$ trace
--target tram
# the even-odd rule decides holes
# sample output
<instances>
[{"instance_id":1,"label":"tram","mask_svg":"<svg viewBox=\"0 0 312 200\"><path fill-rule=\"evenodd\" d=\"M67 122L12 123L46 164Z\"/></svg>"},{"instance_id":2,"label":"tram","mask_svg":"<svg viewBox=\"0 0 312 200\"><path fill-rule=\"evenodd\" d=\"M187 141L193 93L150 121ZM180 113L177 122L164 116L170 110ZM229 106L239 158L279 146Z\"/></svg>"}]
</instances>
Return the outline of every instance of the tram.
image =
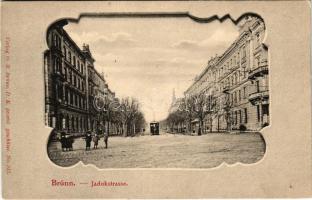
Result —
<instances>
[{"instance_id":1,"label":"tram","mask_svg":"<svg viewBox=\"0 0 312 200\"><path fill-rule=\"evenodd\" d=\"M150 125L150 131L151 135L159 135L159 123L157 122L151 122Z\"/></svg>"}]
</instances>

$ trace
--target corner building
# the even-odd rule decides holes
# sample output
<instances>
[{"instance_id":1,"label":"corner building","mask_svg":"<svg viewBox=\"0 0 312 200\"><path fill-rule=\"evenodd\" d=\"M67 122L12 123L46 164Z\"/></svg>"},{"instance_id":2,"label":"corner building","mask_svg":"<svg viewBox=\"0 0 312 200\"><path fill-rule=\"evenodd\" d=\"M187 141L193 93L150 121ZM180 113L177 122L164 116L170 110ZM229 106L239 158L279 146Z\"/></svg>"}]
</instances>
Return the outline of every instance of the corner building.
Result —
<instances>
[{"instance_id":1,"label":"corner building","mask_svg":"<svg viewBox=\"0 0 312 200\"><path fill-rule=\"evenodd\" d=\"M61 22L50 27L49 28L47 34L47 42L48 48L44 53L44 69L45 91L45 124L53 128L57 131L64 131L72 134L79 135L83 134L88 130L95 130L98 128L99 120L97 117L98 112L93 105L93 99L98 92L103 92L109 89L105 81L104 76L99 74L94 67L95 60L93 58L88 45L83 45L83 50L80 49L63 28L67 23L66 21L61 21Z\"/></svg>"},{"instance_id":2,"label":"corner building","mask_svg":"<svg viewBox=\"0 0 312 200\"><path fill-rule=\"evenodd\" d=\"M214 109L214 115L212 124L207 122L208 118L204 122L204 129L211 129L215 131L230 130L236 130L243 128L254 131L260 130L263 127L269 125L270 121L269 108L269 70L267 58L268 56L268 48L262 44L265 34L265 25L263 21L256 17L247 17L240 22L239 36L221 56L216 56L210 59L206 68L196 77L194 82L185 92L185 96L203 92L208 96L216 100L217 105Z\"/></svg>"}]
</instances>

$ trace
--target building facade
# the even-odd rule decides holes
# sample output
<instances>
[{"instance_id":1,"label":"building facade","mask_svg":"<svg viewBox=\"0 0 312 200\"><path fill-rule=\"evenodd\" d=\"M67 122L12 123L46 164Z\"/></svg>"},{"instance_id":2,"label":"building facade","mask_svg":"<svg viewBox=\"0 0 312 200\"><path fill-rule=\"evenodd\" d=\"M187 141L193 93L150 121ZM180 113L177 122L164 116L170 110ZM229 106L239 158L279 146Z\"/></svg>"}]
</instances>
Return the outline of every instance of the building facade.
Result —
<instances>
[{"instance_id":1,"label":"building facade","mask_svg":"<svg viewBox=\"0 0 312 200\"><path fill-rule=\"evenodd\" d=\"M57 132L62 131L73 134L79 135L83 134L88 130L95 130L98 128L99 120L98 116L99 110L95 109L93 103L94 97L100 93L104 94L110 91L103 75L98 73L94 66L95 59L93 58L88 45L83 45L82 51L62 27L68 23L63 21L48 28L47 41L48 48L44 53L44 69L45 91L45 124L55 129ZM116 96L111 91L111 95Z\"/></svg>"},{"instance_id":2,"label":"building facade","mask_svg":"<svg viewBox=\"0 0 312 200\"><path fill-rule=\"evenodd\" d=\"M200 93L205 93L209 100L213 99L216 102L210 113L204 121L204 129L216 131L225 130L259 130L270 123L269 112L269 70L267 58L268 56L268 49L262 44L265 34L265 26L263 21L256 17L246 17L240 24L239 36L221 56L216 56L210 59L206 68L196 77L194 82L185 92L185 97Z\"/></svg>"}]
</instances>

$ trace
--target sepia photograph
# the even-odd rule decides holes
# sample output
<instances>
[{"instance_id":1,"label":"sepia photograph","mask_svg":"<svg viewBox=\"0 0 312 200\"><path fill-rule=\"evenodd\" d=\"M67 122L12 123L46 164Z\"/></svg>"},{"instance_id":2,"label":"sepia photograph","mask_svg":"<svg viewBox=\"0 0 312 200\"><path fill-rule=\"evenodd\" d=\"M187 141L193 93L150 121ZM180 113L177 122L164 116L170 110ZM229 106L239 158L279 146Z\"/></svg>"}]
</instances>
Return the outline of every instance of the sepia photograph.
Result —
<instances>
[{"instance_id":1,"label":"sepia photograph","mask_svg":"<svg viewBox=\"0 0 312 200\"><path fill-rule=\"evenodd\" d=\"M311 51L311 3L307 1L211 1L57 1L1 1L1 132L2 198L7 199L176 199L239 198L306 198L312 195Z\"/></svg>"},{"instance_id":2,"label":"sepia photograph","mask_svg":"<svg viewBox=\"0 0 312 200\"><path fill-rule=\"evenodd\" d=\"M45 125L53 128L47 147L48 156L55 164L65 167L71 166L81 161L85 164L93 164L99 168L207 168L216 167L223 163L232 164L239 162L245 164L257 163L264 156L266 147L264 139L259 131L270 124L269 99L269 78L268 49L262 42L265 36L265 23L258 15L246 14L235 22L228 17L223 20L215 19L203 21L197 21L187 14L150 14L134 13L91 16L82 16L79 21L63 19L51 24L48 28L46 40L49 48L44 52L45 116Z\"/></svg>"}]
</instances>

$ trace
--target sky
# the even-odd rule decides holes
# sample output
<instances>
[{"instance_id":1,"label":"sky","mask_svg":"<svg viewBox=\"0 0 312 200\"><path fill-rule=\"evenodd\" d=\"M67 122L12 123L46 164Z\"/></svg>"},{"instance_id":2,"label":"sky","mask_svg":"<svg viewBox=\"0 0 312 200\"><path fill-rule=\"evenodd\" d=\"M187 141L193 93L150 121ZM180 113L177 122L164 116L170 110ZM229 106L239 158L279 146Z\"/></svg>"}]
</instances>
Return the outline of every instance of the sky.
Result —
<instances>
[{"instance_id":1,"label":"sky","mask_svg":"<svg viewBox=\"0 0 312 200\"><path fill-rule=\"evenodd\" d=\"M104 72L105 78L108 83L110 89L116 93L116 96L120 98L128 96L133 97L139 100L143 112L147 121L160 120L166 118L172 100L173 90L175 90L176 97L182 97L184 92L192 83L196 75L200 73L207 65L208 60L213 56L222 54L232 43L238 36L238 28L229 20L221 22L215 21L208 23L197 23L188 18L82 18L78 24L74 23L70 23L64 28L81 49L84 43L89 44L90 50L95 60L95 67L100 72Z\"/></svg>"}]
</instances>

